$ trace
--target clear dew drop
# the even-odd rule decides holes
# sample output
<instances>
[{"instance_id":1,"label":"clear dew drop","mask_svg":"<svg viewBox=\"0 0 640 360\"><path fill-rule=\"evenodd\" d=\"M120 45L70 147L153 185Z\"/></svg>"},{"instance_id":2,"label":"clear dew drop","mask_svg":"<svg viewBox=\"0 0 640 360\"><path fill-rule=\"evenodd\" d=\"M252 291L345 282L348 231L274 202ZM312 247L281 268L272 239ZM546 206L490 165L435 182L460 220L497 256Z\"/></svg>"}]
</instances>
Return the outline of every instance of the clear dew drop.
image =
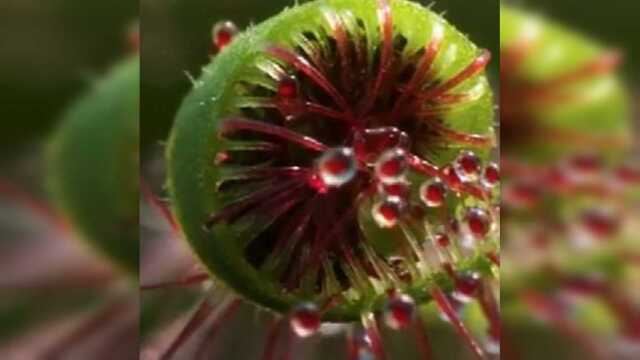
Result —
<instances>
[{"instance_id":1,"label":"clear dew drop","mask_svg":"<svg viewBox=\"0 0 640 360\"><path fill-rule=\"evenodd\" d=\"M308 337L317 333L321 325L321 316L317 307L312 303L303 303L296 306L293 310L290 317L290 325L295 334L300 337Z\"/></svg>"},{"instance_id":2,"label":"clear dew drop","mask_svg":"<svg viewBox=\"0 0 640 360\"><path fill-rule=\"evenodd\" d=\"M393 148L382 153L375 165L375 175L378 180L383 183L395 183L403 180L408 170L408 164L406 150L399 148Z\"/></svg>"},{"instance_id":3,"label":"clear dew drop","mask_svg":"<svg viewBox=\"0 0 640 360\"><path fill-rule=\"evenodd\" d=\"M281 79L278 84L277 92L278 98L287 100L294 99L298 96L298 82L295 76L291 75L292 76L286 76Z\"/></svg>"},{"instance_id":4,"label":"clear dew drop","mask_svg":"<svg viewBox=\"0 0 640 360\"><path fill-rule=\"evenodd\" d=\"M475 207L467 210L463 221L465 234L476 240L480 240L485 238L490 231L492 230L493 226L490 214L486 210L482 208Z\"/></svg>"},{"instance_id":5,"label":"clear dew drop","mask_svg":"<svg viewBox=\"0 0 640 360\"><path fill-rule=\"evenodd\" d=\"M463 303L467 303L471 301L475 296L478 290L480 283L481 279L481 275L476 272L467 272L465 273L457 274L455 280L455 289L452 293L452 297L459 301Z\"/></svg>"},{"instance_id":6,"label":"clear dew drop","mask_svg":"<svg viewBox=\"0 0 640 360\"><path fill-rule=\"evenodd\" d=\"M479 157L470 151L463 151L458 157L455 161L453 165L456 173L462 182L473 182L478 180L480 175L481 169L481 161Z\"/></svg>"},{"instance_id":7,"label":"clear dew drop","mask_svg":"<svg viewBox=\"0 0 640 360\"><path fill-rule=\"evenodd\" d=\"M448 235L444 233L440 233L435 235L435 241L438 247L443 248L448 248L451 242L450 239Z\"/></svg>"},{"instance_id":8,"label":"clear dew drop","mask_svg":"<svg viewBox=\"0 0 640 360\"><path fill-rule=\"evenodd\" d=\"M423 203L428 207L439 207L443 205L445 201L446 197L446 187L444 183L439 179L433 179L422 184L420 188L420 197Z\"/></svg>"},{"instance_id":9,"label":"clear dew drop","mask_svg":"<svg viewBox=\"0 0 640 360\"><path fill-rule=\"evenodd\" d=\"M222 50L229 45L235 36L238 32L237 26L232 22L227 20L218 22L213 26L212 31L212 53L216 53Z\"/></svg>"},{"instance_id":10,"label":"clear dew drop","mask_svg":"<svg viewBox=\"0 0 640 360\"><path fill-rule=\"evenodd\" d=\"M499 184L500 180L500 175L499 166L495 163L491 163L485 167L482 177L481 181L482 185L488 188L493 188Z\"/></svg>"},{"instance_id":11,"label":"clear dew drop","mask_svg":"<svg viewBox=\"0 0 640 360\"><path fill-rule=\"evenodd\" d=\"M410 325L414 318L415 310L415 302L410 296L405 294L395 293L389 297L389 298L384 311L384 321L389 327L395 330L399 330L407 328Z\"/></svg>"},{"instance_id":12,"label":"clear dew drop","mask_svg":"<svg viewBox=\"0 0 640 360\"><path fill-rule=\"evenodd\" d=\"M372 208L372 214L373 218L378 225L383 228L391 228L396 226L406 205L404 201L397 197L388 197L376 203Z\"/></svg>"},{"instance_id":13,"label":"clear dew drop","mask_svg":"<svg viewBox=\"0 0 640 360\"><path fill-rule=\"evenodd\" d=\"M316 165L317 173L321 181L329 187L339 187L351 181L355 176L357 172L357 163L352 149L345 147L328 149L318 160Z\"/></svg>"}]
</instances>

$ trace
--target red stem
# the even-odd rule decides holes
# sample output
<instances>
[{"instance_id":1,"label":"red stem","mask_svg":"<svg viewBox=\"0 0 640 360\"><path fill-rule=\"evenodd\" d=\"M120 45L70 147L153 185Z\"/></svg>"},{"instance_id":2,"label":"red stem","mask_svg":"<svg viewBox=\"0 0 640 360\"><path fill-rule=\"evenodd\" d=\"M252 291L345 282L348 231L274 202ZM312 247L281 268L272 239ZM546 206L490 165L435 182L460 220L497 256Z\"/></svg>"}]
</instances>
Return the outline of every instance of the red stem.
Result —
<instances>
[{"instance_id":1,"label":"red stem","mask_svg":"<svg viewBox=\"0 0 640 360\"><path fill-rule=\"evenodd\" d=\"M63 234L69 234L69 226L61 217L57 215L55 211L42 201L37 199L27 192L14 185L8 180L0 178L0 194L4 195L21 205L34 212L35 214L40 216L51 224Z\"/></svg>"},{"instance_id":2,"label":"red stem","mask_svg":"<svg viewBox=\"0 0 640 360\"><path fill-rule=\"evenodd\" d=\"M338 105L345 111L349 112L349 107L347 102L341 94L321 72L312 65L303 57L286 49L276 46L274 46L267 49L266 52L279 59L293 66L306 75L326 92L334 101Z\"/></svg>"},{"instance_id":3,"label":"red stem","mask_svg":"<svg viewBox=\"0 0 640 360\"><path fill-rule=\"evenodd\" d=\"M414 331L420 354L422 360L431 360L433 357L431 344L428 335L427 331L422 319L418 316L416 320L413 322L414 326Z\"/></svg>"},{"instance_id":4,"label":"red stem","mask_svg":"<svg viewBox=\"0 0 640 360\"><path fill-rule=\"evenodd\" d=\"M142 191L144 197L151 206L158 211L165 220L176 234L180 233L180 228L175 218L166 204L160 201L160 199L155 195L146 181L141 176L140 181L140 187Z\"/></svg>"},{"instance_id":5,"label":"red stem","mask_svg":"<svg viewBox=\"0 0 640 360\"><path fill-rule=\"evenodd\" d=\"M435 287L431 291L431 295L440 309L450 321L453 325L455 330L462 338L467 346L472 352L476 359L483 360L487 360L485 353L480 346L471 335L469 331L458 315L453 306L439 287Z\"/></svg>"},{"instance_id":6,"label":"red stem","mask_svg":"<svg viewBox=\"0 0 640 360\"><path fill-rule=\"evenodd\" d=\"M221 125L221 130L223 134L235 131L243 130L247 130L275 136L287 141L297 144L305 148L310 150L322 152L327 150L328 146L311 137L300 134L285 127L271 124L264 122L240 118L230 118L224 120Z\"/></svg>"},{"instance_id":7,"label":"red stem","mask_svg":"<svg viewBox=\"0 0 640 360\"><path fill-rule=\"evenodd\" d=\"M173 287L188 286L201 283L211 278L211 276L207 273L201 273L199 274L191 275L179 280L167 282L163 282L149 285L141 285L140 288L142 290L152 290Z\"/></svg>"},{"instance_id":8,"label":"red stem","mask_svg":"<svg viewBox=\"0 0 640 360\"><path fill-rule=\"evenodd\" d=\"M491 59L491 55L489 51L483 50L481 54L470 64L464 69L452 78L439 85L420 94L419 97L421 101L426 101L444 94L448 91L454 88L464 81L481 72L486 66Z\"/></svg>"},{"instance_id":9,"label":"red stem","mask_svg":"<svg viewBox=\"0 0 640 360\"><path fill-rule=\"evenodd\" d=\"M241 299L234 299L222 309L221 309L219 314L213 322L208 330L208 334L201 340L201 344L197 347L198 350L193 358L205 360L206 359L211 360L211 357L207 357L207 350L214 341L221 327L235 315L242 303Z\"/></svg>"},{"instance_id":10,"label":"red stem","mask_svg":"<svg viewBox=\"0 0 640 360\"><path fill-rule=\"evenodd\" d=\"M200 304L195 312L188 321L187 323L178 335L173 341L168 349L158 358L161 360L170 360L179 349L207 319L211 314L214 308L213 308L208 299L204 299Z\"/></svg>"}]
</instances>

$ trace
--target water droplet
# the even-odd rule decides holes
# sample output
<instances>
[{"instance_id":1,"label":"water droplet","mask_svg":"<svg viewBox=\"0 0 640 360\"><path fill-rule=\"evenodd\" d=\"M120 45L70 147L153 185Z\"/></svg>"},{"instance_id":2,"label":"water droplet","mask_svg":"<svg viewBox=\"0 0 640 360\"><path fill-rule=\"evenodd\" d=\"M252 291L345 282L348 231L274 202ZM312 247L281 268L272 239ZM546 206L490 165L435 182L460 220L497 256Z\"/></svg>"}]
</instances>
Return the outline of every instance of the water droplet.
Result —
<instances>
[{"instance_id":1,"label":"water droplet","mask_svg":"<svg viewBox=\"0 0 640 360\"><path fill-rule=\"evenodd\" d=\"M406 205L403 200L397 197L387 197L382 201L378 202L373 206L372 211L372 215L374 219L379 226L383 228L391 228L397 225L398 222L403 210Z\"/></svg>"},{"instance_id":2,"label":"water droplet","mask_svg":"<svg viewBox=\"0 0 640 360\"><path fill-rule=\"evenodd\" d=\"M404 132L395 127L382 127L380 128L367 129L363 131L355 133L353 141L354 150L358 159L368 165L373 166L376 162L381 154L387 150L394 148L409 149L410 143L410 137Z\"/></svg>"},{"instance_id":3,"label":"water droplet","mask_svg":"<svg viewBox=\"0 0 640 360\"><path fill-rule=\"evenodd\" d=\"M351 148L341 147L327 150L318 160L316 165L318 174L319 176L326 186L333 187L339 187L351 181L355 176L357 172L357 163Z\"/></svg>"},{"instance_id":4,"label":"water droplet","mask_svg":"<svg viewBox=\"0 0 640 360\"><path fill-rule=\"evenodd\" d=\"M445 201L446 193L446 188L443 182L439 179L433 179L435 180L428 181L422 184L420 188L420 197L426 206L431 207L439 207L443 205Z\"/></svg>"},{"instance_id":5,"label":"water droplet","mask_svg":"<svg viewBox=\"0 0 640 360\"><path fill-rule=\"evenodd\" d=\"M375 167L375 173L378 180L384 183L395 183L401 181L407 173L408 168L407 155L404 149L398 148L394 148L384 152L377 161Z\"/></svg>"},{"instance_id":6,"label":"water droplet","mask_svg":"<svg viewBox=\"0 0 640 360\"><path fill-rule=\"evenodd\" d=\"M435 235L435 241L438 246L442 248L445 248L449 246L450 245L450 241L449 236L443 233L440 233Z\"/></svg>"},{"instance_id":7,"label":"water droplet","mask_svg":"<svg viewBox=\"0 0 640 360\"><path fill-rule=\"evenodd\" d=\"M613 212L602 209L585 211L581 216L581 222L583 227L594 237L603 238L614 235L619 229L620 222L618 218Z\"/></svg>"},{"instance_id":8,"label":"water droplet","mask_svg":"<svg viewBox=\"0 0 640 360\"><path fill-rule=\"evenodd\" d=\"M415 302L410 296L405 294L396 293L391 295L385 308L384 317L385 323L391 328L397 330L403 329L410 325L413 320L415 311Z\"/></svg>"},{"instance_id":9,"label":"water droplet","mask_svg":"<svg viewBox=\"0 0 640 360\"><path fill-rule=\"evenodd\" d=\"M296 306L293 311L290 318L290 325L295 334L301 337L308 337L316 333L319 329L321 325L321 316L317 307L312 303L303 303Z\"/></svg>"},{"instance_id":10,"label":"water droplet","mask_svg":"<svg viewBox=\"0 0 640 360\"><path fill-rule=\"evenodd\" d=\"M464 303L470 302L474 297L479 287L481 279L481 275L476 272L464 272L466 273L457 274L455 280L455 289L452 293L452 297L461 302Z\"/></svg>"},{"instance_id":11,"label":"water droplet","mask_svg":"<svg viewBox=\"0 0 640 360\"><path fill-rule=\"evenodd\" d=\"M472 208L468 209L464 219L465 231L466 234L477 240L482 239L490 232L492 227L491 218L489 214L485 209L479 208Z\"/></svg>"},{"instance_id":12,"label":"water droplet","mask_svg":"<svg viewBox=\"0 0 640 360\"><path fill-rule=\"evenodd\" d=\"M286 99L295 99L298 95L298 82L295 76L285 76L279 81L278 86L277 93L279 98Z\"/></svg>"},{"instance_id":13,"label":"water droplet","mask_svg":"<svg viewBox=\"0 0 640 360\"><path fill-rule=\"evenodd\" d=\"M473 152L469 151L463 151L458 157L454 163L454 168L457 174L461 181L466 182L473 182L478 180L481 167L481 162L479 158Z\"/></svg>"},{"instance_id":14,"label":"water droplet","mask_svg":"<svg viewBox=\"0 0 640 360\"><path fill-rule=\"evenodd\" d=\"M212 44L213 46L212 51L216 53L222 50L229 45L235 36L238 32L238 29L234 23L230 21L222 21L217 23L213 26L212 33Z\"/></svg>"},{"instance_id":15,"label":"water droplet","mask_svg":"<svg viewBox=\"0 0 640 360\"><path fill-rule=\"evenodd\" d=\"M530 208L536 206L541 199L542 195L542 191L539 185L531 181L521 181L505 186L503 201L513 207L520 208Z\"/></svg>"},{"instance_id":16,"label":"water droplet","mask_svg":"<svg viewBox=\"0 0 640 360\"><path fill-rule=\"evenodd\" d=\"M488 188L492 188L499 184L500 180L500 173L498 165L495 163L491 163L487 165L483 172L482 182L483 186Z\"/></svg>"}]
</instances>

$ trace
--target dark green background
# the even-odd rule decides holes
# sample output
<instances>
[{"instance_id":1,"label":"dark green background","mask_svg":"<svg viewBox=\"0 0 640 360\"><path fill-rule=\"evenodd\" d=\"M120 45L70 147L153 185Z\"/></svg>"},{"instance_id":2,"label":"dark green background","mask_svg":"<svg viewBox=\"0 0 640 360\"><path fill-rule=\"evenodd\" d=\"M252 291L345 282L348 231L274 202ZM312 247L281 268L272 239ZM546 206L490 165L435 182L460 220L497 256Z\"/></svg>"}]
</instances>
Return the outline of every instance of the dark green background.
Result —
<instances>
[{"instance_id":1,"label":"dark green background","mask_svg":"<svg viewBox=\"0 0 640 360\"><path fill-rule=\"evenodd\" d=\"M15 148L27 140L38 140L49 132L65 107L111 64L127 50L126 34L130 23L137 19L139 6L137 0L0 0L0 147L1 159L20 150Z\"/></svg>"}]
</instances>

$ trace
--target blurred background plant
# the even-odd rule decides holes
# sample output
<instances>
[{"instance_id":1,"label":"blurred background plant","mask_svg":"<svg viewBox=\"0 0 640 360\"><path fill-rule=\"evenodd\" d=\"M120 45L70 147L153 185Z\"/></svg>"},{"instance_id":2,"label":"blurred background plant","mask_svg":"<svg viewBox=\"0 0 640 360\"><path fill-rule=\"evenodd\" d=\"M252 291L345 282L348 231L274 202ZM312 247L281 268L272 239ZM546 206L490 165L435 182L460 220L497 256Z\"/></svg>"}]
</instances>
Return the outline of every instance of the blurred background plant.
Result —
<instances>
[{"instance_id":1,"label":"blurred background plant","mask_svg":"<svg viewBox=\"0 0 640 360\"><path fill-rule=\"evenodd\" d=\"M98 109L104 95L96 87L109 87L109 80L104 78L114 62L132 51L131 27L138 13L138 4L134 1L91 2L67 0L53 2L8 0L0 2L0 117L2 121L0 135L0 288L0 358L8 359L137 358L138 307L135 280L138 265L131 266L129 275L123 275L114 261L87 244L97 237L79 229L82 223L106 224L100 204L90 193L101 190L96 184L79 181L72 188L87 195L83 202L95 207L96 213L88 212L80 222L71 219L70 211L75 205L61 205L70 196L59 193L55 205L51 192L52 176L59 180L62 173L69 179L85 174L99 174L100 166L110 160L97 156L95 142L87 137L88 147L76 149L72 139L83 141L83 132L56 142L71 144L66 154L52 155L50 147L55 129L66 127L70 123L93 123L94 117L109 122L112 116ZM139 80L132 74L129 84L121 84L129 93L138 94ZM85 167L83 172L61 171L63 166L75 164ZM117 111L119 101L112 96L113 102L103 101L110 111ZM116 186L108 197L115 199L125 190ZM137 130L137 109L132 109L132 129ZM90 119L79 109L84 106L93 108ZM137 217L129 222L137 234ZM94 141L113 140L112 136L105 135ZM137 154L132 146L129 157L136 160ZM139 67L134 64L130 66L136 74ZM136 185L137 175L129 170ZM112 237L98 241L114 242ZM133 140L137 143L137 134L132 133ZM134 195L133 210L137 209Z\"/></svg>"},{"instance_id":2,"label":"blurred background plant","mask_svg":"<svg viewBox=\"0 0 640 360\"><path fill-rule=\"evenodd\" d=\"M638 3L619 1L585 7L583 3L572 1L554 2L538 1L523 9L503 7L501 11L501 155L503 176L501 225L502 229L502 292L503 330L502 355L508 359L636 359L640 354L640 294L638 260L640 249L638 230L640 223L640 187L637 126L638 70L637 22L625 16L627 11L637 12Z\"/></svg>"}]
</instances>

